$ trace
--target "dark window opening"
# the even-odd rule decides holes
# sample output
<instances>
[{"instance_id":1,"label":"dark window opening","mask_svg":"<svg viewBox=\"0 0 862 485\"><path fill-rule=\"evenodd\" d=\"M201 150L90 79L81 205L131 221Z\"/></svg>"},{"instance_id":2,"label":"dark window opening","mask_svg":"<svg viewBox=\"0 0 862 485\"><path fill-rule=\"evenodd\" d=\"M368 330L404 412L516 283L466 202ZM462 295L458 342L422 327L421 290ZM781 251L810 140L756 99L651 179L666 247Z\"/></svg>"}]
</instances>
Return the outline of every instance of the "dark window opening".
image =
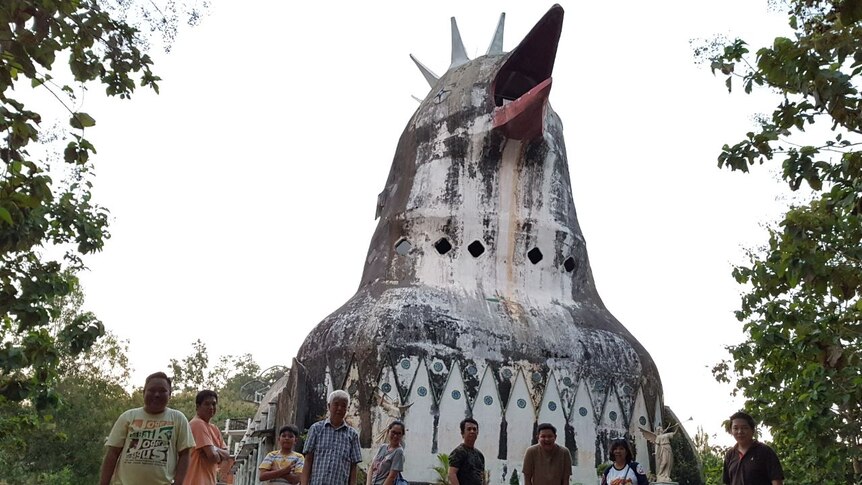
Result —
<instances>
[{"instance_id":1,"label":"dark window opening","mask_svg":"<svg viewBox=\"0 0 862 485\"><path fill-rule=\"evenodd\" d=\"M573 257L569 257L564 261L564 265L563 265L565 270L570 273L574 270L576 265Z\"/></svg>"},{"instance_id":2,"label":"dark window opening","mask_svg":"<svg viewBox=\"0 0 862 485\"><path fill-rule=\"evenodd\" d=\"M533 248L527 253L528 259L529 259L531 263L536 264L540 262L543 258L543 255L541 251L537 248Z\"/></svg>"},{"instance_id":3,"label":"dark window opening","mask_svg":"<svg viewBox=\"0 0 862 485\"><path fill-rule=\"evenodd\" d=\"M534 87L540 83L526 73L515 71L510 71L500 75L497 79L498 84L495 89L495 102L496 106L503 106L505 101L512 101L517 99Z\"/></svg>"},{"instance_id":4,"label":"dark window opening","mask_svg":"<svg viewBox=\"0 0 862 485\"><path fill-rule=\"evenodd\" d=\"M442 238L433 244L435 248L439 254L443 255L450 251L452 247L447 238Z\"/></svg>"},{"instance_id":5,"label":"dark window opening","mask_svg":"<svg viewBox=\"0 0 862 485\"><path fill-rule=\"evenodd\" d=\"M401 239L396 243L395 248L396 253L400 255L407 255L412 249L412 244L405 239Z\"/></svg>"},{"instance_id":6,"label":"dark window opening","mask_svg":"<svg viewBox=\"0 0 862 485\"><path fill-rule=\"evenodd\" d=\"M485 249L483 245L480 241L476 240L471 243L468 247L468 251L474 258L478 257L484 253Z\"/></svg>"}]
</instances>

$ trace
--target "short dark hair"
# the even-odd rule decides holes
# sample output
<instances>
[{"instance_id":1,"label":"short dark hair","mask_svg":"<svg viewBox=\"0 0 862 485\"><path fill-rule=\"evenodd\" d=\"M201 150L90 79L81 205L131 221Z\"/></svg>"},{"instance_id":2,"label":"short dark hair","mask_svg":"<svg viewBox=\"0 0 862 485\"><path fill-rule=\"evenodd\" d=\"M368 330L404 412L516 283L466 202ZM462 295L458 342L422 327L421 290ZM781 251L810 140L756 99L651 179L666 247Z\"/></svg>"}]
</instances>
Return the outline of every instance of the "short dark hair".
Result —
<instances>
[{"instance_id":1,"label":"short dark hair","mask_svg":"<svg viewBox=\"0 0 862 485\"><path fill-rule=\"evenodd\" d=\"M475 419L469 417L462 420L459 425L462 436L463 435L465 431L465 426L467 423L471 423L476 425L477 429L479 428L479 424L478 423Z\"/></svg>"},{"instance_id":2,"label":"short dark hair","mask_svg":"<svg viewBox=\"0 0 862 485\"><path fill-rule=\"evenodd\" d=\"M395 419L397 420L393 420L389 425L388 424L387 431L392 429L392 427L396 426L400 426L402 427L402 431L406 431L406 427L402 421Z\"/></svg>"},{"instance_id":3,"label":"short dark hair","mask_svg":"<svg viewBox=\"0 0 862 485\"><path fill-rule=\"evenodd\" d=\"M745 420L752 429L754 429L756 425L755 421L752 416L744 412L740 411L730 416L728 423L728 429L729 431L733 420L737 419L741 419Z\"/></svg>"},{"instance_id":4,"label":"short dark hair","mask_svg":"<svg viewBox=\"0 0 862 485\"><path fill-rule=\"evenodd\" d=\"M631 447L627 439L617 439L612 441L609 447L609 458L612 462L615 459L614 454L614 450L620 448L624 448L626 452L626 462L633 461L634 457Z\"/></svg>"},{"instance_id":5,"label":"short dark hair","mask_svg":"<svg viewBox=\"0 0 862 485\"><path fill-rule=\"evenodd\" d=\"M541 431L546 430L551 430L555 436L557 435L557 431L555 427L552 424L548 423L542 423L538 425L537 430L537 435L541 433Z\"/></svg>"},{"instance_id":6,"label":"short dark hair","mask_svg":"<svg viewBox=\"0 0 862 485\"><path fill-rule=\"evenodd\" d=\"M171 388L172 386L172 380L163 372L156 372L146 377L145 382L145 388L150 381L154 379L164 379L168 383L168 387Z\"/></svg>"},{"instance_id":7,"label":"short dark hair","mask_svg":"<svg viewBox=\"0 0 862 485\"><path fill-rule=\"evenodd\" d=\"M298 438L300 435L299 429L295 426L291 424L290 424L283 426L279 429L278 436L286 432L289 432Z\"/></svg>"},{"instance_id":8,"label":"short dark hair","mask_svg":"<svg viewBox=\"0 0 862 485\"><path fill-rule=\"evenodd\" d=\"M215 391L206 389L201 391L197 393L195 400L196 407L199 407L207 398L212 397L218 401L218 396Z\"/></svg>"}]
</instances>

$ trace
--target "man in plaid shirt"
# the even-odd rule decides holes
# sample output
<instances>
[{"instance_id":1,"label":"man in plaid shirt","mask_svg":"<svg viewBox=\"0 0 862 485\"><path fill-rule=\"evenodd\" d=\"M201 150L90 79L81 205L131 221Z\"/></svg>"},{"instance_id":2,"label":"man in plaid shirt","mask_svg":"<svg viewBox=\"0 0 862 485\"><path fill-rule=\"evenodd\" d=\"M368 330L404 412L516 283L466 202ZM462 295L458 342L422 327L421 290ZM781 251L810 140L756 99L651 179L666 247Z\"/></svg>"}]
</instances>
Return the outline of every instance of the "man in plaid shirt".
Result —
<instances>
[{"instance_id":1,"label":"man in plaid shirt","mask_svg":"<svg viewBox=\"0 0 862 485\"><path fill-rule=\"evenodd\" d=\"M362 460L358 432L346 424L344 420L349 404L349 396L344 390L336 390L328 396L327 402L329 417L325 420L314 423L309 429L303 452L305 456L305 465L302 472L301 485L357 485L357 464Z\"/></svg>"}]
</instances>

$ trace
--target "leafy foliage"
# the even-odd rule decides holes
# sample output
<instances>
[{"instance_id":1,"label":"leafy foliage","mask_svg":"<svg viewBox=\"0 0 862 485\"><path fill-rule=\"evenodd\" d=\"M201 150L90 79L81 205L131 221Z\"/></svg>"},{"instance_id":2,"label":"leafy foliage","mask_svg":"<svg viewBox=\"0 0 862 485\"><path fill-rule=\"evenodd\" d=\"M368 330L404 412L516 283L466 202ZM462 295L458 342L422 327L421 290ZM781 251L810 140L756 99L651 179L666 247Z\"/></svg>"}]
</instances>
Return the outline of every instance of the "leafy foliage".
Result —
<instances>
[{"instance_id":1,"label":"leafy foliage","mask_svg":"<svg viewBox=\"0 0 862 485\"><path fill-rule=\"evenodd\" d=\"M172 37L179 17L188 16L191 21L200 18L200 9L180 9L172 0L161 9L156 2L135 2L128 0L90 0L60 1L6 0L0 3L0 184L0 397L16 402L30 398L38 410L57 405L58 398L51 388L61 358L57 347L64 347L76 355L88 349L104 332L104 326L93 314L82 314L54 335L45 328L59 316L58 298L69 295L76 283L74 275L84 267L83 256L101 250L108 237L108 211L92 201L94 146L84 134L97 123L92 115L69 107L78 92L93 84L102 86L109 97L130 98L139 86L157 91L159 78L151 70L153 61L146 52L147 40L140 27ZM37 143L60 137L42 129L43 115L28 108L24 98L37 90L48 91L68 113L67 141L58 167L52 155L39 156ZM69 78L69 83L57 82L56 78ZM55 173L62 176L60 181L54 181Z\"/></svg>"},{"instance_id":2,"label":"leafy foliage","mask_svg":"<svg viewBox=\"0 0 862 485\"><path fill-rule=\"evenodd\" d=\"M140 396L132 397L126 392L130 370L127 358L128 344L109 332L100 338L85 352L75 352L68 342L58 338L56 370L60 378L53 391L58 400L49 414L37 408L29 401L0 400L0 470L4 470L3 479L12 484L49 484L94 483L98 480L99 466L104 451L103 444L113 422L122 411L141 401ZM79 286L75 286L69 294L52 303L60 309L59 318L44 329L52 339L87 312L82 311L84 295ZM9 342L14 345L22 337L17 335Z\"/></svg>"},{"instance_id":3,"label":"leafy foliage","mask_svg":"<svg viewBox=\"0 0 862 485\"><path fill-rule=\"evenodd\" d=\"M671 472L673 477L676 482L682 485L704 485L704 480L698 459L683 432L677 432L671 439L671 447L674 460L674 465Z\"/></svg>"},{"instance_id":4,"label":"leafy foliage","mask_svg":"<svg viewBox=\"0 0 862 485\"><path fill-rule=\"evenodd\" d=\"M696 451L702 465L705 485L722 485L723 459L725 450L721 447L716 445L710 445L709 440L709 435L699 426L694 440Z\"/></svg>"},{"instance_id":5,"label":"leafy foliage","mask_svg":"<svg viewBox=\"0 0 862 485\"><path fill-rule=\"evenodd\" d=\"M449 485L449 479L448 472L450 464L449 461L449 455L445 453L438 453L437 458L438 464L433 467L433 469L437 475L435 485Z\"/></svg>"},{"instance_id":6,"label":"leafy foliage","mask_svg":"<svg viewBox=\"0 0 862 485\"><path fill-rule=\"evenodd\" d=\"M784 2L794 36L776 38L772 46L759 49L752 63L746 43L738 39L728 43L709 60L713 71L724 74L729 91L738 79L747 93L762 85L782 95L777 108L739 143L724 146L718 160L719 166L747 172L751 165L781 158L783 179L794 192L805 184L812 190L807 202L791 208L779 224L768 229L767 247L749 254L747 264L734 268L734 277L747 288L737 318L744 323L745 341L729 348L733 361L718 364L713 371L718 380L733 382L746 398L746 408L770 428L776 449L783 460L787 475L800 483L843 484L860 479L862 450L862 362L859 355L862 342L862 169L862 97L858 91L862 63L862 0L789 0ZM810 144L816 133L805 132L818 121L832 131L823 142Z\"/></svg>"},{"instance_id":7,"label":"leafy foliage","mask_svg":"<svg viewBox=\"0 0 862 485\"><path fill-rule=\"evenodd\" d=\"M217 364L210 369L208 352L205 345L200 339L192 344L193 352L181 360L171 359L171 370L173 374L174 388L170 406L181 411L188 417L193 417L196 411L195 398L198 391L210 388L218 393L218 408L212 422L220 423L229 418L244 418L253 417L259 406L243 399L241 389L244 384L257 378L262 370L249 353L239 356L228 355L220 357Z\"/></svg>"}]
</instances>

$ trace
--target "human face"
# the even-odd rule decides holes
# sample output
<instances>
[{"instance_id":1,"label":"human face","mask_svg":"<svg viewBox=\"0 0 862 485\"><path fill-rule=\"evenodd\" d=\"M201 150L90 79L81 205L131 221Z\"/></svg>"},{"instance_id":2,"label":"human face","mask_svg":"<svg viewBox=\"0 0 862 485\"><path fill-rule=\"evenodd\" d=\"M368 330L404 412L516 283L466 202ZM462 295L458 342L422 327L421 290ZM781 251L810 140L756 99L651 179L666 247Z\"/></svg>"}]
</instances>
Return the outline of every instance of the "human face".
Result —
<instances>
[{"instance_id":1,"label":"human face","mask_svg":"<svg viewBox=\"0 0 862 485\"><path fill-rule=\"evenodd\" d=\"M399 425L393 425L388 431L389 444L391 448L395 448L399 447L404 434L404 430L403 426Z\"/></svg>"},{"instance_id":2,"label":"human face","mask_svg":"<svg viewBox=\"0 0 862 485\"><path fill-rule=\"evenodd\" d=\"M555 444L556 436L552 430L548 429L544 429L539 432L538 437L538 442L542 448L547 451L551 451L555 448Z\"/></svg>"},{"instance_id":3,"label":"human face","mask_svg":"<svg viewBox=\"0 0 862 485\"><path fill-rule=\"evenodd\" d=\"M612 449L612 453L614 457L614 462L618 464L625 464L627 460L627 452L624 446L617 446L616 448Z\"/></svg>"},{"instance_id":4,"label":"human face","mask_svg":"<svg viewBox=\"0 0 862 485\"><path fill-rule=\"evenodd\" d=\"M734 419L731 423L731 433L738 445L747 446L752 443L754 431L745 419Z\"/></svg>"},{"instance_id":5,"label":"human face","mask_svg":"<svg viewBox=\"0 0 862 485\"><path fill-rule=\"evenodd\" d=\"M216 413L217 409L217 398L212 396L208 396L196 409L196 413L198 417L206 422L208 422L213 418Z\"/></svg>"},{"instance_id":6,"label":"human face","mask_svg":"<svg viewBox=\"0 0 862 485\"><path fill-rule=\"evenodd\" d=\"M145 385L144 392L144 408L147 413L152 414L158 414L164 411L171 396L171 391L169 383L164 378L153 378Z\"/></svg>"},{"instance_id":7,"label":"human face","mask_svg":"<svg viewBox=\"0 0 862 485\"><path fill-rule=\"evenodd\" d=\"M292 452L296 442L296 436L289 431L285 431L279 435L279 444L282 450L287 453Z\"/></svg>"},{"instance_id":8,"label":"human face","mask_svg":"<svg viewBox=\"0 0 862 485\"><path fill-rule=\"evenodd\" d=\"M337 398L331 401L328 406L330 422L338 427L343 421L347 411L348 403L346 400Z\"/></svg>"},{"instance_id":9,"label":"human face","mask_svg":"<svg viewBox=\"0 0 862 485\"><path fill-rule=\"evenodd\" d=\"M462 434L463 439L464 443L470 447L473 447L478 436L479 431L477 425L473 423L465 423L464 430Z\"/></svg>"}]
</instances>

